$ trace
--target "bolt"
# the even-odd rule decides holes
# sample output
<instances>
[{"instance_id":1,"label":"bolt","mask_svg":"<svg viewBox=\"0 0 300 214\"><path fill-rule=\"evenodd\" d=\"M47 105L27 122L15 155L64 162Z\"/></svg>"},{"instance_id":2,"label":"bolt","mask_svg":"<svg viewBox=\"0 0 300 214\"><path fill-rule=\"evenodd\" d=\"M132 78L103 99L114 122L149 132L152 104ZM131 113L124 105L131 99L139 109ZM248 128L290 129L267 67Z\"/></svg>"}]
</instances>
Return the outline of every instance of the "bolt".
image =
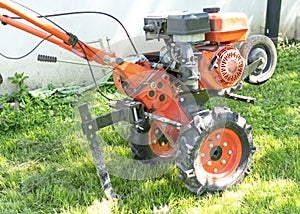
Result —
<instances>
[{"instance_id":1,"label":"bolt","mask_svg":"<svg viewBox=\"0 0 300 214\"><path fill-rule=\"evenodd\" d=\"M88 128L90 130L94 127L91 125L89 125Z\"/></svg>"},{"instance_id":2,"label":"bolt","mask_svg":"<svg viewBox=\"0 0 300 214\"><path fill-rule=\"evenodd\" d=\"M216 136L217 139L220 139L221 137L220 133L219 135L218 133Z\"/></svg>"},{"instance_id":3,"label":"bolt","mask_svg":"<svg viewBox=\"0 0 300 214\"><path fill-rule=\"evenodd\" d=\"M156 140L152 140L152 144L156 144L157 141Z\"/></svg>"},{"instance_id":4,"label":"bolt","mask_svg":"<svg viewBox=\"0 0 300 214\"><path fill-rule=\"evenodd\" d=\"M141 57L140 60L140 62L145 62L147 60L143 57Z\"/></svg>"},{"instance_id":5,"label":"bolt","mask_svg":"<svg viewBox=\"0 0 300 214\"><path fill-rule=\"evenodd\" d=\"M226 160L222 160L221 162L224 166L226 164Z\"/></svg>"},{"instance_id":6,"label":"bolt","mask_svg":"<svg viewBox=\"0 0 300 214\"><path fill-rule=\"evenodd\" d=\"M213 173L215 173L219 172L218 171L217 167L216 169L215 167L213 171L215 172Z\"/></svg>"},{"instance_id":7,"label":"bolt","mask_svg":"<svg viewBox=\"0 0 300 214\"><path fill-rule=\"evenodd\" d=\"M184 102L185 100L182 96L180 99L180 102Z\"/></svg>"},{"instance_id":8,"label":"bolt","mask_svg":"<svg viewBox=\"0 0 300 214\"><path fill-rule=\"evenodd\" d=\"M228 152L229 155L232 155L233 153L232 149L231 151L230 149Z\"/></svg>"},{"instance_id":9,"label":"bolt","mask_svg":"<svg viewBox=\"0 0 300 214\"><path fill-rule=\"evenodd\" d=\"M202 153L201 156L203 159L205 157L205 153Z\"/></svg>"},{"instance_id":10,"label":"bolt","mask_svg":"<svg viewBox=\"0 0 300 214\"><path fill-rule=\"evenodd\" d=\"M208 145L210 146L208 147L213 148L214 145L212 143Z\"/></svg>"},{"instance_id":11,"label":"bolt","mask_svg":"<svg viewBox=\"0 0 300 214\"><path fill-rule=\"evenodd\" d=\"M159 133L159 129L155 129L155 134L158 135Z\"/></svg>"},{"instance_id":12,"label":"bolt","mask_svg":"<svg viewBox=\"0 0 300 214\"><path fill-rule=\"evenodd\" d=\"M225 147L229 146L228 145L227 142L224 142L223 145Z\"/></svg>"},{"instance_id":13,"label":"bolt","mask_svg":"<svg viewBox=\"0 0 300 214\"><path fill-rule=\"evenodd\" d=\"M212 166L212 162L210 161L208 161L207 164L208 166Z\"/></svg>"},{"instance_id":14,"label":"bolt","mask_svg":"<svg viewBox=\"0 0 300 214\"><path fill-rule=\"evenodd\" d=\"M156 83L155 82L151 82L150 87L152 88L156 88Z\"/></svg>"},{"instance_id":15,"label":"bolt","mask_svg":"<svg viewBox=\"0 0 300 214\"><path fill-rule=\"evenodd\" d=\"M165 146L167 144L165 142L161 142L161 146Z\"/></svg>"}]
</instances>

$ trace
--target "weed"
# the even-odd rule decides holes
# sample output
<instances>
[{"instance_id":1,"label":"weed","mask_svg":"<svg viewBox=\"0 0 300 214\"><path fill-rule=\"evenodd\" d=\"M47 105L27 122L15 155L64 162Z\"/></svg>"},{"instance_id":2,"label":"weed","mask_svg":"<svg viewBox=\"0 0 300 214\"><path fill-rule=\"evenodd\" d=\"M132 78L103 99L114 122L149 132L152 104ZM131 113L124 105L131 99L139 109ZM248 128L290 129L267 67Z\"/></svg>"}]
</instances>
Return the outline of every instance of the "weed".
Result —
<instances>
[{"instance_id":1,"label":"weed","mask_svg":"<svg viewBox=\"0 0 300 214\"><path fill-rule=\"evenodd\" d=\"M15 73L14 76L10 77L8 77L8 80L12 82L12 83L16 85L16 87L17 91L12 94L11 97L13 100L18 101L23 101L28 95L28 86L25 84L25 80L29 78L28 76L27 76L23 73Z\"/></svg>"}]
</instances>

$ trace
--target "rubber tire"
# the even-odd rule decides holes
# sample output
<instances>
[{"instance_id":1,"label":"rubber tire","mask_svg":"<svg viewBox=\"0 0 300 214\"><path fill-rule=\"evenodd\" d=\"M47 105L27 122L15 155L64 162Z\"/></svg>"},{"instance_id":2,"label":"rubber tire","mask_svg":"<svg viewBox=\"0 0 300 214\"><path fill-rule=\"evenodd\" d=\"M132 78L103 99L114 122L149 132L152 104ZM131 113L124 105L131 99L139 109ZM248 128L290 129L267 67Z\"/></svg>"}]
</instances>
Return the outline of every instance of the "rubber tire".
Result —
<instances>
[{"instance_id":1,"label":"rubber tire","mask_svg":"<svg viewBox=\"0 0 300 214\"><path fill-rule=\"evenodd\" d=\"M127 141L129 142L129 146L131 149L133 158L145 164L156 164L161 162L162 163L168 163L175 160L175 154L174 152L174 156L166 157L161 157L155 154L152 150L149 145L149 141L148 132L143 133L133 126L131 126L127 137Z\"/></svg>"},{"instance_id":2,"label":"rubber tire","mask_svg":"<svg viewBox=\"0 0 300 214\"><path fill-rule=\"evenodd\" d=\"M179 179L185 182L185 185L187 189L196 194L201 195L206 192L215 193L213 192L222 191L231 186L236 185L241 182L245 175L250 173L250 163L252 159L252 155L256 149L253 145L253 141L251 133L252 127L246 124L246 120L237 113L236 112L232 112L227 108L222 108L218 107L213 109L212 111L203 111L196 115L192 121L186 126L182 130L179 137L179 149L177 155L177 166L179 173ZM234 131L239 136L242 146L242 154L241 159L236 169L231 176L229 176L215 182L205 178L205 174L199 174L199 172L195 166L197 161L200 163L198 155L202 144L210 133L219 128L228 128Z\"/></svg>"},{"instance_id":3,"label":"rubber tire","mask_svg":"<svg viewBox=\"0 0 300 214\"><path fill-rule=\"evenodd\" d=\"M242 43L239 49L241 54L245 60L246 61L246 65L250 64L249 57L252 51L256 48L262 48L267 54L267 64L262 74L256 75L253 74L249 76L246 80L248 82L252 84L261 84L269 80L274 73L276 67L277 61L277 53L276 48L273 42L269 37L262 35L252 35L248 37L246 41Z\"/></svg>"}]
</instances>

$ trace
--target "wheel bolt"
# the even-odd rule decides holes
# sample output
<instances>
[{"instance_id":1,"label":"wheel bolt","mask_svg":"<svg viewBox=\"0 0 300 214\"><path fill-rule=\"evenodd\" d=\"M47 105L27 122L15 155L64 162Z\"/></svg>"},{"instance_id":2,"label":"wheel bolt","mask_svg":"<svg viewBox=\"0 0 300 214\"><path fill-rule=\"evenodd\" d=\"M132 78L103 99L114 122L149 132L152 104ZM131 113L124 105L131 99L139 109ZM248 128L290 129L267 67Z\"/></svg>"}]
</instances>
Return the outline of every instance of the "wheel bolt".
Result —
<instances>
[{"instance_id":1,"label":"wheel bolt","mask_svg":"<svg viewBox=\"0 0 300 214\"><path fill-rule=\"evenodd\" d=\"M205 157L205 153L202 153L201 156L203 159Z\"/></svg>"},{"instance_id":2,"label":"wheel bolt","mask_svg":"<svg viewBox=\"0 0 300 214\"><path fill-rule=\"evenodd\" d=\"M214 145L212 143L208 145L210 146L208 147L213 148Z\"/></svg>"},{"instance_id":3,"label":"wheel bolt","mask_svg":"<svg viewBox=\"0 0 300 214\"><path fill-rule=\"evenodd\" d=\"M218 171L217 167L216 169L215 167L213 171L215 172L213 173L215 173L219 172Z\"/></svg>"},{"instance_id":4,"label":"wheel bolt","mask_svg":"<svg viewBox=\"0 0 300 214\"><path fill-rule=\"evenodd\" d=\"M219 135L218 133L216 136L217 139L220 139L221 137L220 133Z\"/></svg>"},{"instance_id":5,"label":"wheel bolt","mask_svg":"<svg viewBox=\"0 0 300 214\"><path fill-rule=\"evenodd\" d=\"M159 135L157 134L159 134L159 129L155 129L155 134Z\"/></svg>"},{"instance_id":6,"label":"wheel bolt","mask_svg":"<svg viewBox=\"0 0 300 214\"><path fill-rule=\"evenodd\" d=\"M222 160L221 162L224 166L226 164L226 160Z\"/></svg>"},{"instance_id":7,"label":"wheel bolt","mask_svg":"<svg viewBox=\"0 0 300 214\"><path fill-rule=\"evenodd\" d=\"M212 166L212 162L210 161L208 161L207 164L208 166Z\"/></svg>"},{"instance_id":8,"label":"wheel bolt","mask_svg":"<svg viewBox=\"0 0 300 214\"><path fill-rule=\"evenodd\" d=\"M223 145L225 147L229 146L228 145L227 142L224 142Z\"/></svg>"},{"instance_id":9,"label":"wheel bolt","mask_svg":"<svg viewBox=\"0 0 300 214\"><path fill-rule=\"evenodd\" d=\"M233 151L231 150L229 150L228 153L230 155L232 155Z\"/></svg>"},{"instance_id":10,"label":"wheel bolt","mask_svg":"<svg viewBox=\"0 0 300 214\"><path fill-rule=\"evenodd\" d=\"M152 144L156 144L157 141L156 140L152 140Z\"/></svg>"}]
</instances>

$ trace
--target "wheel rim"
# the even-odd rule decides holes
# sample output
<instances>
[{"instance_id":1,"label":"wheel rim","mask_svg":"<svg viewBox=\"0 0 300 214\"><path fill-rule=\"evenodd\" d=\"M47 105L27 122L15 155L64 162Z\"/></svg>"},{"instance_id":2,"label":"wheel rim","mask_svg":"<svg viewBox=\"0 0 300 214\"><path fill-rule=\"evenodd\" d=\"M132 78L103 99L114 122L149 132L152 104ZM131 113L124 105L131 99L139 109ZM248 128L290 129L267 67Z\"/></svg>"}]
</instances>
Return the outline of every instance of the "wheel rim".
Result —
<instances>
[{"instance_id":1,"label":"wheel rim","mask_svg":"<svg viewBox=\"0 0 300 214\"><path fill-rule=\"evenodd\" d=\"M171 146L169 141L165 135L164 135L162 130L159 125L155 122L151 125L151 127L149 131L149 145L153 153L160 157L170 157L174 155L175 151Z\"/></svg>"},{"instance_id":2,"label":"wheel rim","mask_svg":"<svg viewBox=\"0 0 300 214\"><path fill-rule=\"evenodd\" d=\"M206 138L201 146L199 153L200 167L201 173L209 180L216 182L226 178L232 175L236 170L241 160L242 154L242 148L241 141L239 137L233 130L226 128L222 128L214 131L209 134Z\"/></svg>"},{"instance_id":3,"label":"wheel rim","mask_svg":"<svg viewBox=\"0 0 300 214\"><path fill-rule=\"evenodd\" d=\"M256 81L264 76L268 74L271 65L270 58L270 53L268 49L264 46L262 45L258 45L254 47L253 47L249 54L248 59L248 64L250 64L260 58L264 58L264 62L258 67L256 71L255 70L251 76L250 74L250 78L255 79L252 81Z\"/></svg>"},{"instance_id":4,"label":"wheel rim","mask_svg":"<svg viewBox=\"0 0 300 214\"><path fill-rule=\"evenodd\" d=\"M268 62L268 55L269 55L265 49L261 47L257 47L253 49L252 49L249 55L249 62L251 63L255 61L260 58L263 58L264 60L264 62L260 65L258 69L264 71L266 69Z\"/></svg>"}]
</instances>

